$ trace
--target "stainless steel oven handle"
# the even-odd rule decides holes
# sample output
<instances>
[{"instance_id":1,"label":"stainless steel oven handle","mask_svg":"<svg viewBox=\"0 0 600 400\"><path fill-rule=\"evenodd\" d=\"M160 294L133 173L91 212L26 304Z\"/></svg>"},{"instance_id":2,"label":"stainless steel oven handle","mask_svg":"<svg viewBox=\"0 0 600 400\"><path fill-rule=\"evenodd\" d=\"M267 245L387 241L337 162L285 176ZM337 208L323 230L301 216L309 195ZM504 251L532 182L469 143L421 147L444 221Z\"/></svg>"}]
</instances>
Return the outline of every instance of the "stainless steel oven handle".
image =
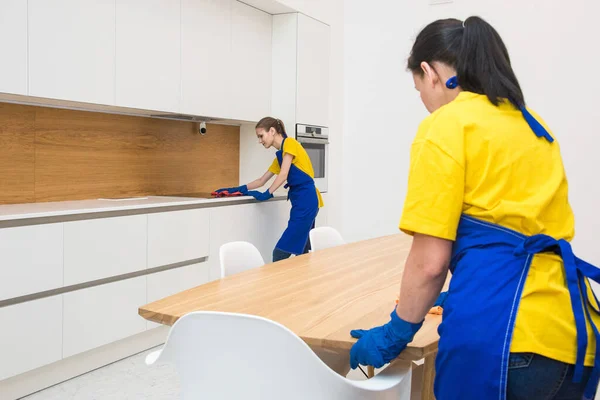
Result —
<instances>
[{"instance_id":1,"label":"stainless steel oven handle","mask_svg":"<svg viewBox=\"0 0 600 400\"><path fill-rule=\"evenodd\" d=\"M298 137L298 139L297 139L299 143L316 144L321 144L325 145L329 144L329 141L325 139L315 139L302 137Z\"/></svg>"},{"instance_id":2,"label":"stainless steel oven handle","mask_svg":"<svg viewBox=\"0 0 600 400\"><path fill-rule=\"evenodd\" d=\"M328 139L328 135L323 134L319 134L311 132L298 132L297 135L297 137L308 138L312 138L323 139L327 140Z\"/></svg>"}]
</instances>

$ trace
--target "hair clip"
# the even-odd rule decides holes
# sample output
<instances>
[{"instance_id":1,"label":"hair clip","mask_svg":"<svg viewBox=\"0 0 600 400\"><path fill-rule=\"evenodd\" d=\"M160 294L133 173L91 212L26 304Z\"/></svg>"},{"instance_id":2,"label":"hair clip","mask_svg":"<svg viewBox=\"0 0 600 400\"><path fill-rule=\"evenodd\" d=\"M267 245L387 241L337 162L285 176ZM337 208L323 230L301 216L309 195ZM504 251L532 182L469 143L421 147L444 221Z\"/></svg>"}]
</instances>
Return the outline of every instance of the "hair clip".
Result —
<instances>
[{"instance_id":1,"label":"hair clip","mask_svg":"<svg viewBox=\"0 0 600 400\"><path fill-rule=\"evenodd\" d=\"M449 78L446 83L446 87L449 89L456 89L454 88L458 87L458 81L456 76L452 76L454 77Z\"/></svg>"}]
</instances>

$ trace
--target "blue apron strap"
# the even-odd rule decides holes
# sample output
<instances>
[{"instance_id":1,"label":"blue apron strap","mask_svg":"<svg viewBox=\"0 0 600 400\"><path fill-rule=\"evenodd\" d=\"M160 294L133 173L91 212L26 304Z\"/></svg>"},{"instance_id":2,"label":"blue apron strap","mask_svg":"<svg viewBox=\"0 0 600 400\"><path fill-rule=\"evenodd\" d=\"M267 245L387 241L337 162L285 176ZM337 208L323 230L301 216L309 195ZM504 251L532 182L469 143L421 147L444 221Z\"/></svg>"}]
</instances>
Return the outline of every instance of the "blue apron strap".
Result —
<instances>
[{"instance_id":1,"label":"blue apron strap","mask_svg":"<svg viewBox=\"0 0 600 400\"><path fill-rule=\"evenodd\" d=\"M527 109L525 106L521 106L520 109L525 119L533 131L536 135L536 136L545 138L548 142L553 143L554 139L547 131L533 116Z\"/></svg>"},{"instance_id":2,"label":"blue apron strap","mask_svg":"<svg viewBox=\"0 0 600 400\"><path fill-rule=\"evenodd\" d=\"M595 396L596 390L600 381L600 346L596 345L594 366L585 389L584 396L584 400L593 400ZM584 274L578 273L580 288L581 286L584 300L583 304L590 304L587 292L587 287ZM586 316L594 332L597 344L600 343L600 333L597 328L592 319L589 308L585 307ZM598 313L595 309L594 312Z\"/></svg>"},{"instance_id":3,"label":"blue apron strap","mask_svg":"<svg viewBox=\"0 0 600 400\"><path fill-rule=\"evenodd\" d=\"M583 306L581 299L581 289L579 286L578 272L574 254L570 245L566 240L562 239L558 241L560 249L561 256L563 260L571 302L573 312L575 320L577 335L577 354L573 382L577 383L581 382L583 374L585 356L587 348L587 327L585 322L584 309L588 308ZM583 291L585 292L586 287L584 286Z\"/></svg>"},{"instance_id":4,"label":"blue apron strap","mask_svg":"<svg viewBox=\"0 0 600 400\"><path fill-rule=\"evenodd\" d=\"M577 383L581 382L584 368L584 363L588 342L586 321L584 311L588 307L583 307L579 282L578 264L572 250L570 243L563 239L557 240L547 235L539 234L527 238L515 248L514 253L517 256L525 254L536 254L549 251L558 252L561 256L563 260L571 303L576 326L577 338L577 354L573 382ZM589 271L593 278L600 278L600 270L590 265L594 271Z\"/></svg>"},{"instance_id":5,"label":"blue apron strap","mask_svg":"<svg viewBox=\"0 0 600 400\"><path fill-rule=\"evenodd\" d=\"M600 269L578 258L576 258L577 264L577 268L582 272L584 276L595 281L596 282L600 284Z\"/></svg>"}]
</instances>

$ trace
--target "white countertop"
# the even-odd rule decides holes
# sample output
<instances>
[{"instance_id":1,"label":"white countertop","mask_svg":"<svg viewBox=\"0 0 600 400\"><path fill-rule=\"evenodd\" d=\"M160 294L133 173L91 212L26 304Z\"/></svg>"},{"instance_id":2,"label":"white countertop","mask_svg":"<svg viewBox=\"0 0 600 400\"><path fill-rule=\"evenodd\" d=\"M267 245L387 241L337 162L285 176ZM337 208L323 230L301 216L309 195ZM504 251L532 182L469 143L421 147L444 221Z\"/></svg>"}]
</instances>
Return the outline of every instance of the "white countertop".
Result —
<instances>
[{"instance_id":1,"label":"white countertop","mask_svg":"<svg viewBox=\"0 0 600 400\"><path fill-rule=\"evenodd\" d=\"M71 201L15 204L7 205L0 205L0 221L59 216L92 213L121 211L152 208L163 207L182 206L211 203L215 206L222 206L235 204L237 202L247 202L254 199L248 196L209 199L203 198L156 196L149 196L145 197L136 197L128 199L106 199ZM284 196L276 196L275 199L280 199Z\"/></svg>"}]
</instances>

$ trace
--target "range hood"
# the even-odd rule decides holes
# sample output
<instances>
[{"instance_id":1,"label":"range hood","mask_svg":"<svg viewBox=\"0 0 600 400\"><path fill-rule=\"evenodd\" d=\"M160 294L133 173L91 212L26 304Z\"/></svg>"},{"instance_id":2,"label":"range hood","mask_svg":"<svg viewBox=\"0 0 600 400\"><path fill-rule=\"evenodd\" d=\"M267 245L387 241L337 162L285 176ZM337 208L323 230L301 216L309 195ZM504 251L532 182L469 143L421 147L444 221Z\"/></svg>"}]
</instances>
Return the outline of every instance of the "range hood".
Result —
<instances>
[{"instance_id":1,"label":"range hood","mask_svg":"<svg viewBox=\"0 0 600 400\"><path fill-rule=\"evenodd\" d=\"M156 114L145 115L152 118L156 118L173 120L193 122L210 122L216 119L208 117L192 115L172 113L160 113Z\"/></svg>"},{"instance_id":2,"label":"range hood","mask_svg":"<svg viewBox=\"0 0 600 400\"><path fill-rule=\"evenodd\" d=\"M257 121L250 121L200 115L165 112L154 110L148 110L107 105L71 101L36 97L4 93L0 93L0 102L43 107L67 109L73 110L133 116L174 120L188 122L203 122L227 125L240 125L248 123L254 123Z\"/></svg>"}]
</instances>

